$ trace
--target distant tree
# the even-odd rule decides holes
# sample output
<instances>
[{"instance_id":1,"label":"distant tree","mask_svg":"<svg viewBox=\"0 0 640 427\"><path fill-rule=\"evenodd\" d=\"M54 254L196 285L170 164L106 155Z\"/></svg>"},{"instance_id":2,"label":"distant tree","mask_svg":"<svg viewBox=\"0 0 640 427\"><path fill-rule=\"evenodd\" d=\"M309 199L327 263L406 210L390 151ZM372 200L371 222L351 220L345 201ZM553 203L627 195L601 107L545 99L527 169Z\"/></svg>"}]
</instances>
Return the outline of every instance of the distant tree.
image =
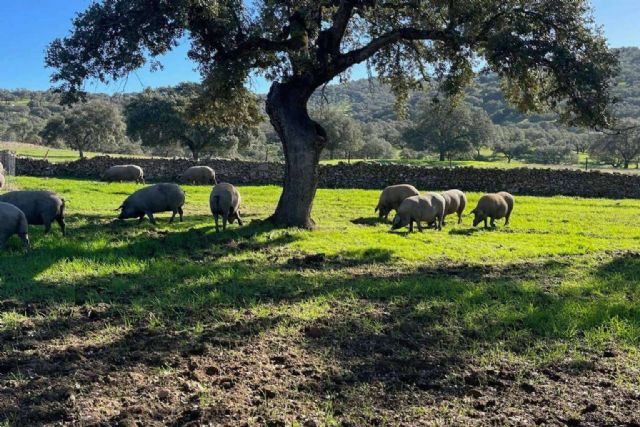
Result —
<instances>
[{"instance_id":1,"label":"distant tree","mask_svg":"<svg viewBox=\"0 0 640 427\"><path fill-rule=\"evenodd\" d=\"M380 137L376 135L371 136L366 138L366 141L358 153L358 156L367 159L389 159L394 157L394 150L392 145L387 141Z\"/></svg>"},{"instance_id":2,"label":"distant tree","mask_svg":"<svg viewBox=\"0 0 640 427\"><path fill-rule=\"evenodd\" d=\"M38 135L38 122L33 119L29 119L25 117L18 120L9 124L8 129L8 133L15 135L15 140L20 142L31 143L37 143L41 140Z\"/></svg>"},{"instance_id":3,"label":"distant tree","mask_svg":"<svg viewBox=\"0 0 640 427\"><path fill-rule=\"evenodd\" d=\"M517 128L507 127L500 127L496 132L496 138L493 144L493 152L499 154L503 154L507 159L508 163L510 163L512 159L523 157L530 149L531 145L527 141L525 137L525 133L521 130Z\"/></svg>"},{"instance_id":4,"label":"distant tree","mask_svg":"<svg viewBox=\"0 0 640 427\"><path fill-rule=\"evenodd\" d=\"M576 155L582 153L586 153L589 149L592 140L587 133L571 133L566 139L567 144L572 147Z\"/></svg>"},{"instance_id":5,"label":"distant tree","mask_svg":"<svg viewBox=\"0 0 640 427\"><path fill-rule=\"evenodd\" d=\"M415 150L432 152L438 155L441 162L456 155L467 153L474 147L482 147L489 143L492 132L491 122L484 111L472 110L467 103L456 104L449 101L441 101L439 102L426 102L422 104L421 110L414 126L405 132L405 139L409 146Z\"/></svg>"},{"instance_id":6,"label":"distant tree","mask_svg":"<svg viewBox=\"0 0 640 427\"><path fill-rule=\"evenodd\" d=\"M250 159L262 161L269 161L282 160L283 156L282 147L278 135L270 124L262 122L258 127L258 133L253 137L249 146L242 148L240 152L242 156Z\"/></svg>"},{"instance_id":7,"label":"distant tree","mask_svg":"<svg viewBox=\"0 0 640 427\"><path fill-rule=\"evenodd\" d=\"M321 125L326 133L326 148L330 154L330 158L334 159L336 151L342 152L344 156L350 159L352 154L360 149L363 145L362 134L362 130L360 124L347 113L343 108L335 107L326 107L316 111L314 115L316 119Z\"/></svg>"},{"instance_id":8,"label":"distant tree","mask_svg":"<svg viewBox=\"0 0 640 427\"><path fill-rule=\"evenodd\" d=\"M52 118L47 124L41 134L44 140L51 143L57 140L63 140L65 145L79 152L80 158L84 158L84 152L90 150L107 152L117 150L118 143L126 139L125 126L120 111L112 105L101 101L94 101L84 104L79 104L73 108L63 113L61 121L59 117Z\"/></svg>"},{"instance_id":9,"label":"distant tree","mask_svg":"<svg viewBox=\"0 0 640 427\"><path fill-rule=\"evenodd\" d=\"M623 120L620 125L623 130L618 133L610 134L605 134L595 140L590 150L592 155L614 167L622 167L628 169L631 163L638 160L640 156L640 121L630 120Z\"/></svg>"},{"instance_id":10,"label":"distant tree","mask_svg":"<svg viewBox=\"0 0 640 427\"><path fill-rule=\"evenodd\" d=\"M390 121L382 120L373 120L364 123L362 127L364 137L365 139L365 144L369 138L378 137L395 147L400 148L404 147L403 133L411 126L410 120L401 120L403 121L395 120Z\"/></svg>"},{"instance_id":11,"label":"distant tree","mask_svg":"<svg viewBox=\"0 0 640 427\"><path fill-rule=\"evenodd\" d=\"M319 177L319 159L327 140L325 130L308 115L308 101L316 90L360 63L368 63L382 80L390 84L397 101L397 110L403 112L411 89L435 74L444 95L459 95L475 76L474 65L480 57L487 69L499 74L506 97L522 111L557 110L564 121L587 126L609 126L610 84L618 63L592 20L588 1L574 0L392 1L329 0L309 1L226 1L104 0L94 2L74 19L74 32L67 38L54 41L47 50L46 64L55 69L52 80L64 94L64 101L72 101L81 96L84 83L91 79L121 78L144 65L150 57L159 57L175 47L188 34L191 47L188 56L199 64L207 90L202 99L219 125L242 120L248 103L241 90L252 75L259 74L273 82L267 97L266 111L280 138L285 156L283 191L272 220L275 224L310 228L314 226L310 216Z\"/></svg>"},{"instance_id":12,"label":"distant tree","mask_svg":"<svg viewBox=\"0 0 640 427\"><path fill-rule=\"evenodd\" d=\"M561 142L559 143L555 141L547 141L542 143L533 144L528 152L523 156L526 161L530 163L553 164L572 164L578 162L578 156L573 151L571 147Z\"/></svg>"},{"instance_id":13,"label":"distant tree","mask_svg":"<svg viewBox=\"0 0 640 427\"><path fill-rule=\"evenodd\" d=\"M476 154L476 159L480 160L482 157L481 150L489 146L494 136L494 126L488 114L484 110L477 108L473 108L471 111L471 119L474 124L475 135L471 140L471 145Z\"/></svg>"},{"instance_id":14,"label":"distant tree","mask_svg":"<svg viewBox=\"0 0 640 427\"><path fill-rule=\"evenodd\" d=\"M63 115L58 115L49 119L40 134L43 141L44 145L58 147L65 143L64 142L63 137L65 129L65 119Z\"/></svg>"},{"instance_id":15,"label":"distant tree","mask_svg":"<svg viewBox=\"0 0 640 427\"><path fill-rule=\"evenodd\" d=\"M198 160L202 154L224 154L248 142L247 136L256 132L255 125L261 121L262 117L257 108L251 109L247 112L250 116L241 124L231 127L227 127L214 123L210 123L207 115L201 113L198 109L197 99L201 92L200 84L184 83L172 88L165 88L161 90L147 90L130 100L125 107L125 113L128 135L132 138L140 140L144 146L151 147L162 145L173 146L178 143L186 147L191 153L194 160Z\"/></svg>"}]
</instances>

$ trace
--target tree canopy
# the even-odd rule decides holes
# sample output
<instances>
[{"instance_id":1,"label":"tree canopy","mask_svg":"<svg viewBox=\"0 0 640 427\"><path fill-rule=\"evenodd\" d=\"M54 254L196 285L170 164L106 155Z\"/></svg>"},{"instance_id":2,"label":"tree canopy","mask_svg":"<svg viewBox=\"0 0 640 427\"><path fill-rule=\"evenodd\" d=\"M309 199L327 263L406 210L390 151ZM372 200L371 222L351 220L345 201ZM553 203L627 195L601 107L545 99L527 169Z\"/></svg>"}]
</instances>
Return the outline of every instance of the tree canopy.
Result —
<instances>
[{"instance_id":1,"label":"tree canopy","mask_svg":"<svg viewBox=\"0 0 640 427\"><path fill-rule=\"evenodd\" d=\"M307 103L314 90L347 72L355 64L366 62L379 78L389 83L402 108L410 90L423 82L438 81L441 93L455 97L472 81L481 58L484 70L496 72L508 99L522 111L556 110L567 124L606 128L611 124L611 79L617 71L617 60L594 25L587 0L429 0L425 1L331 0L305 1L177 0L105 0L94 3L76 18L71 36L53 41L47 52L46 63L54 69L52 79L68 102L78 98L87 79L105 80L122 77L171 49L186 35L191 41L189 56L199 64L205 88L198 104L219 124L242 119L252 102L242 95L241 89L253 73L274 81L267 99L267 113L282 142L285 156L284 190L273 218L277 224L312 227L310 215L318 180L318 162L327 137L321 126L308 116Z\"/></svg>"},{"instance_id":2,"label":"tree canopy","mask_svg":"<svg viewBox=\"0 0 640 427\"><path fill-rule=\"evenodd\" d=\"M41 133L43 140L51 145L56 145L56 140L63 140L67 146L78 151L81 158L84 158L84 153L89 150L100 151L116 151L117 146L126 141L125 125L119 112L113 105L98 101L80 105L66 111L61 115L51 118Z\"/></svg>"},{"instance_id":3,"label":"tree canopy","mask_svg":"<svg viewBox=\"0 0 640 427\"><path fill-rule=\"evenodd\" d=\"M200 85L187 83L183 83L174 88L155 90L147 90L135 97L126 104L125 111L128 133L132 138L141 140L144 146L153 147L180 144L188 148L194 159L198 160L201 154L220 154L235 151L240 147L246 147L249 143L250 135L257 132L256 125L263 119L257 108L251 108L244 112L251 115L233 126L226 126L215 120L212 124L207 115L197 111L197 99L201 90Z\"/></svg>"},{"instance_id":4,"label":"tree canopy","mask_svg":"<svg viewBox=\"0 0 640 427\"><path fill-rule=\"evenodd\" d=\"M331 107L325 107L316 111L312 114L324 129L327 135L326 149L330 152L330 158L333 159L336 151L342 152L344 156L349 158L364 145L362 130L360 124L351 117L343 108Z\"/></svg>"},{"instance_id":5,"label":"tree canopy","mask_svg":"<svg viewBox=\"0 0 640 427\"><path fill-rule=\"evenodd\" d=\"M413 149L433 152L439 155L440 160L451 159L454 155L468 152L476 146L482 146L488 144L492 135L492 123L484 111L472 109L465 103L457 104L449 102L425 102L415 126L407 130L405 134L405 139Z\"/></svg>"},{"instance_id":6,"label":"tree canopy","mask_svg":"<svg viewBox=\"0 0 640 427\"><path fill-rule=\"evenodd\" d=\"M515 158L520 158L529 152L531 145L526 139L524 131L517 128L504 127L496 132L495 139L492 145L494 152L502 154L506 157L509 163Z\"/></svg>"},{"instance_id":7,"label":"tree canopy","mask_svg":"<svg viewBox=\"0 0 640 427\"><path fill-rule=\"evenodd\" d=\"M627 169L631 162L640 162L640 121L628 119L624 119L621 124L623 131L602 135L596 138L590 148L590 152L594 155L615 167L622 167Z\"/></svg>"}]
</instances>

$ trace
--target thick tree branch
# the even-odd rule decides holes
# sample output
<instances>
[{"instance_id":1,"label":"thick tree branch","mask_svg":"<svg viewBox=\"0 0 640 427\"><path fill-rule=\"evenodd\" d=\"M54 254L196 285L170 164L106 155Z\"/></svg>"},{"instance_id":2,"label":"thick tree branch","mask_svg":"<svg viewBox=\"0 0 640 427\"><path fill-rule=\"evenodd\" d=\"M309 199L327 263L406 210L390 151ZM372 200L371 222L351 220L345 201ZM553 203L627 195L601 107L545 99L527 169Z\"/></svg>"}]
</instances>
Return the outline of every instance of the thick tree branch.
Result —
<instances>
[{"instance_id":1,"label":"thick tree branch","mask_svg":"<svg viewBox=\"0 0 640 427\"><path fill-rule=\"evenodd\" d=\"M339 54L333 62L331 71L332 75L331 78L343 72L353 65L363 62L374 55L380 50L401 40L427 40L448 42L456 40L457 36L453 32L446 30L422 30L414 28L403 28L390 31L370 41L367 45L344 54Z\"/></svg>"},{"instance_id":2,"label":"thick tree branch","mask_svg":"<svg viewBox=\"0 0 640 427\"><path fill-rule=\"evenodd\" d=\"M337 10L333 17L333 24L329 29L322 31L318 40L319 52L322 55L326 57L327 55L336 56L339 52L341 43L355 7L358 2L353 0L340 0Z\"/></svg>"}]
</instances>

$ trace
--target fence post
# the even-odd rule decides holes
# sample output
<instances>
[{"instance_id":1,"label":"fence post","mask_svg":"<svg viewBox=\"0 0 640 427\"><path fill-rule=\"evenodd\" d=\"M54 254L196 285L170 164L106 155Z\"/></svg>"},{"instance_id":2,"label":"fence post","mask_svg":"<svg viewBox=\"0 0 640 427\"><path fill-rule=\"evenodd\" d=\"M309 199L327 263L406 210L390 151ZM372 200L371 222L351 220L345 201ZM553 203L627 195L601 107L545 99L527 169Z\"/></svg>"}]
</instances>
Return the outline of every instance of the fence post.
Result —
<instances>
[{"instance_id":1,"label":"fence post","mask_svg":"<svg viewBox=\"0 0 640 427\"><path fill-rule=\"evenodd\" d=\"M15 153L7 150L2 150L0 153L0 163L2 164L2 168L1 172L5 175L15 176L16 172L16 158Z\"/></svg>"}]
</instances>

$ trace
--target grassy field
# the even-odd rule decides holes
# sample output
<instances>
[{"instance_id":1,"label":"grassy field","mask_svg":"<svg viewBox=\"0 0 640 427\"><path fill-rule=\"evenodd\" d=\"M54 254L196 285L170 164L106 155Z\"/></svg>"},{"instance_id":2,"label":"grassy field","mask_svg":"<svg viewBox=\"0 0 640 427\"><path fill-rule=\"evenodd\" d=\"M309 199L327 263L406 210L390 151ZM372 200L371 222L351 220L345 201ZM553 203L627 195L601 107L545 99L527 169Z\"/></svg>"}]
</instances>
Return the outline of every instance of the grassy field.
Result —
<instances>
[{"instance_id":1,"label":"grassy field","mask_svg":"<svg viewBox=\"0 0 640 427\"><path fill-rule=\"evenodd\" d=\"M67 149L63 149L51 148L39 145L13 142L0 142L0 150L10 150L15 152L18 156L27 157L38 159L46 159L51 162L58 163L79 160L79 155L78 151ZM86 152L85 156L89 158L105 154L92 152ZM110 154L108 155L117 157L122 155L114 154Z\"/></svg>"},{"instance_id":2,"label":"grassy field","mask_svg":"<svg viewBox=\"0 0 640 427\"><path fill-rule=\"evenodd\" d=\"M242 187L246 225L215 234L208 210L209 187L187 187L186 222L168 225L168 215L160 216L158 225L113 222L115 208L137 185L20 177L16 184L23 188L51 188L66 198L69 236L63 239L57 229L45 237L40 228L32 228L33 251L25 256L16 239L0 259L0 425L75 423L199 425L206 422L228 425L401 425L630 424L640 422L640 228L638 224L639 200L518 197L510 226L488 230L472 228L468 215L462 225L448 224L442 232L430 230L420 233L392 232L372 214L379 192L363 190L319 190L313 215L319 226L315 232L275 229L261 221L275 208L279 187ZM472 206L480 194L468 194Z\"/></svg>"}]
</instances>

